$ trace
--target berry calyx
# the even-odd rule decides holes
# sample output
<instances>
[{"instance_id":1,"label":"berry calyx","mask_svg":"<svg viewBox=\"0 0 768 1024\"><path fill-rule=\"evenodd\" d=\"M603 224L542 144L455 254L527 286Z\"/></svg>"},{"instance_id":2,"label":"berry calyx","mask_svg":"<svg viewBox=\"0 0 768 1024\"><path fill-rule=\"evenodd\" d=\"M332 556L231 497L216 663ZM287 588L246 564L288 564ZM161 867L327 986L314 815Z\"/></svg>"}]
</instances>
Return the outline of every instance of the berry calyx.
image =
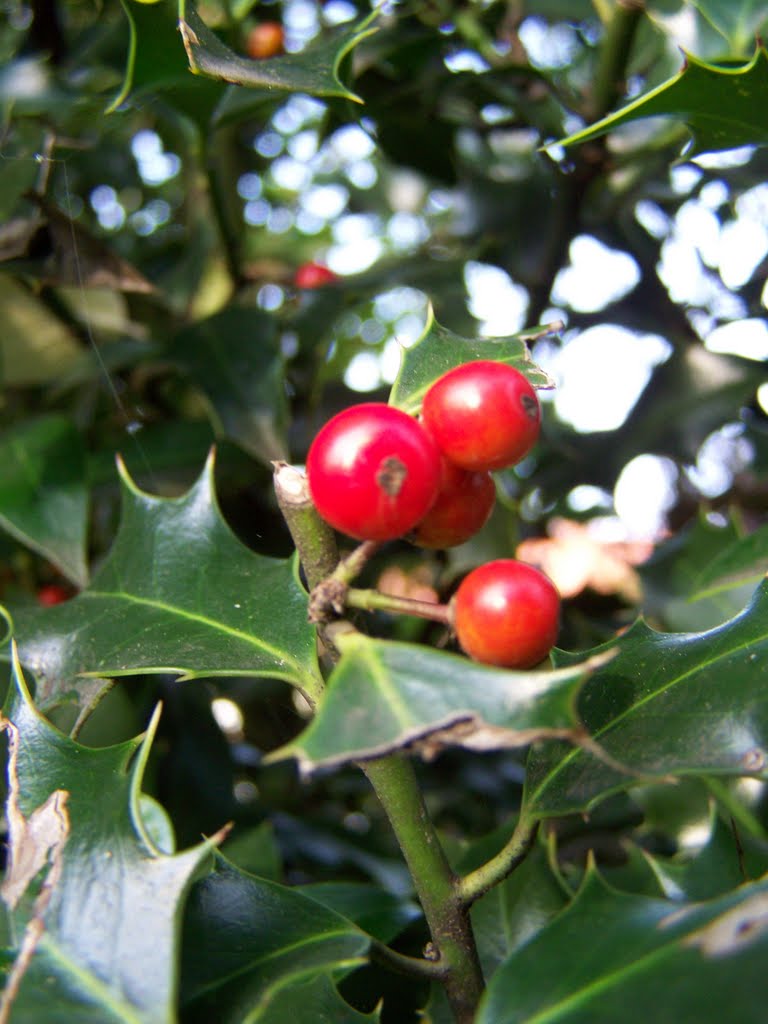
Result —
<instances>
[{"instance_id":1,"label":"berry calyx","mask_svg":"<svg viewBox=\"0 0 768 1024\"><path fill-rule=\"evenodd\" d=\"M64 602L70 599L72 595L71 591L62 585L53 583L41 586L37 592L37 600L40 605L47 607L56 605Z\"/></svg>"},{"instance_id":2,"label":"berry calyx","mask_svg":"<svg viewBox=\"0 0 768 1024\"><path fill-rule=\"evenodd\" d=\"M558 592L548 577L533 566L511 559L502 559L487 563L469 573L461 583L452 601L454 627L460 647L476 661L501 667L523 669L533 667L549 653L557 638L560 604Z\"/></svg>"},{"instance_id":3,"label":"berry calyx","mask_svg":"<svg viewBox=\"0 0 768 1024\"><path fill-rule=\"evenodd\" d=\"M442 549L462 544L476 534L488 520L495 502L495 485L489 473L464 470L442 457L440 486L436 500L426 515L415 528L412 539L417 544L425 548Z\"/></svg>"},{"instance_id":4,"label":"berry calyx","mask_svg":"<svg viewBox=\"0 0 768 1024\"><path fill-rule=\"evenodd\" d=\"M400 410L382 403L364 403L349 408L336 415L320 430L309 450L306 467L311 497L320 515L334 528L359 540L385 541L407 534L425 515L436 498L440 480L440 455L434 443L415 419Z\"/></svg>"},{"instance_id":5,"label":"berry calyx","mask_svg":"<svg viewBox=\"0 0 768 1024\"><path fill-rule=\"evenodd\" d=\"M307 262L298 267L294 276L294 284L297 288L308 290L319 288L337 282L339 277L325 265L315 262Z\"/></svg>"},{"instance_id":6,"label":"berry calyx","mask_svg":"<svg viewBox=\"0 0 768 1024\"><path fill-rule=\"evenodd\" d=\"M255 25L248 33L246 40L246 51L249 57L259 60L281 55L284 51L284 32L283 27L278 21L266 21Z\"/></svg>"},{"instance_id":7,"label":"berry calyx","mask_svg":"<svg viewBox=\"0 0 768 1024\"><path fill-rule=\"evenodd\" d=\"M535 390L524 375L509 365L488 360L476 360L453 368L432 384L424 396L422 417L425 427L448 459L465 469L477 471L498 470L518 463L530 450L538 438L541 413Z\"/></svg>"}]
</instances>

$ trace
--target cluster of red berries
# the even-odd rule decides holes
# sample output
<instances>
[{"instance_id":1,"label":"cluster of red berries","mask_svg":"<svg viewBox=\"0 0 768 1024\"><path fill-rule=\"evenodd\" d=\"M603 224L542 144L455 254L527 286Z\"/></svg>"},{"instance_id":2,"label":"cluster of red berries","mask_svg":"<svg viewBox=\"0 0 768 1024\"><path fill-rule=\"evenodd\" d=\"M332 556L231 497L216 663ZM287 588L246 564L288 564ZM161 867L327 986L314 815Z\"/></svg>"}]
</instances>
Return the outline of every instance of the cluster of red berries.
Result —
<instances>
[{"instance_id":1,"label":"cluster of red berries","mask_svg":"<svg viewBox=\"0 0 768 1024\"><path fill-rule=\"evenodd\" d=\"M532 449L540 429L540 406L533 387L523 374L506 364L480 359L453 368L433 383L424 396L420 420L384 403L366 403L348 408L329 421L317 435L307 456L307 475L311 496L320 515L337 530L360 540L384 541L406 536L425 548L445 548L465 542L483 526L492 512L496 490L490 472L515 465ZM464 578L452 602L453 625L461 648L475 660L505 667L526 668L544 659L556 640L560 601L554 586L538 569L508 558L485 564Z\"/></svg>"}]
</instances>

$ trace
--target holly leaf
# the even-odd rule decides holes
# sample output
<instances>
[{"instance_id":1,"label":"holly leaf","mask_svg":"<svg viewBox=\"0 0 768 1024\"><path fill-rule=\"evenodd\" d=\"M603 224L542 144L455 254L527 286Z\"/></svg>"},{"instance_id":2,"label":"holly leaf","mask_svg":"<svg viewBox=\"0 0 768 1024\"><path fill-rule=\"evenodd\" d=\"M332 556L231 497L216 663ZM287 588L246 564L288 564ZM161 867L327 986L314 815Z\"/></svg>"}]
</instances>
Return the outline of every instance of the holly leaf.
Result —
<instances>
[{"instance_id":1,"label":"holly leaf","mask_svg":"<svg viewBox=\"0 0 768 1024\"><path fill-rule=\"evenodd\" d=\"M682 70L674 77L619 110L588 127L559 141L559 146L570 146L594 139L622 125L639 119L658 116L675 117L683 121L690 130L691 138L684 151L685 158L690 159L698 155L749 145L760 146L768 145L768 124L762 114L768 103L768 53L763 46L758 46L751 60L718 64L706 63L687 53Z\"/></svg>"},{"instance_id":2,"label":"holly leaf","mask_svg":"<svg viewBox=\"0 0 768 1024\"><path fill-rule=\"evenodd\" d=\"M719 627L701 633L681 634L655 632L641 621L618 639L589 653L591 658L612 647L617 655L587 679L577 706L584 725L602 752L602 758L585 748L569 748L555 743L530 753L524 803L532 813L547 816L587 810L610 793L648 779L682 775L713 774L736 776L766 773L768 741L768 581L758 589L751 604L737 616Z\"/></svg>"},{"instance_id":3,"label":"holly leaf","mask_svg":"<svg viewBox=\"0 0 768 1024\"><path fill-rule=\"evenodd\" d=\"M190 894L185 917L181 975L182 1005L192 1010L196 1019L232 1024L242 1021L279 1021L274 1005L283 1006L293 989L328 973L365 964L371 939L350 921L326 906L291 888L245 874L218 856L214 872L196 884Z\"/></svg>"},{"instance_id":4,"label":"holly leaf","mask_svg":"<svg viewBox=\"0 0 768 1024\"><path fill-rule=\"evenodd\" d=\"M239 442L246 451L265 462L287 458L286 434L288 415L288 406L284 383L284 364L274 318L258 310L229 307L223 311L184 330L172 342L169 354L209 399L218 434Z\"/></svg>"},{"instance_id":5,"label":"holly leaf","mask_svg":"<svg viewBox=\"0 0 768 1024\"><path fill-rule=\"evenodd\" d=\"M561 1024L623 1022L633 1024L659 1018L659 992L664 993L663 1019L670 1021L738 1020L744 1024L760 1024L765 1009L754 993L762 990L765 959L768 948L768 881L743 886L711 902L687 905L613 891L592 868L573 902L532 940L513 953L492 977L477 1016L477 1024L516 1024L535 1020ZM562 966L553 972L553 962Z\"/></svg>"},{"instance_id":6,"label":"holly leaf","mask_svg":"<svg viewBox=\"0 0 768 1024\"><path fill-rule=\"evenodd\" d=\"M757 583L768 570L768 525L763 525L746 536L736 539L717 552L701 573L696 582L696 589L692 599L697 600L751 582Z\"/></svg>"},{"instance_id":7,"label":"holly leaf","mask_svg":"<svg viewBox=\"0 0 768 1024\"><path fill-rule=\"evenodd\" d=\"M14 659L11 696L0 724L9 738L8 815L9 827L9 867L1 894L11 914L16 959L8 969L2 1007L16 1023L52 1020L161 1024L175 1020L176 983L181 910L191 879L212 850L213 839L172 857L162 853L152 840L139 812L141 783L158 718L155 714L146 735L108 748L92 749L78 744L51 726L33 706L18 661Z\"/></svg>"},{"instance_id":8,"label":"holly leaf","mask_svg":"<svg viewBox=\"0 0 768 1024\"><path fill-rule=\"evenodd\" d=\"M316 660L314 628L307 622L307 597L298 580L295 562L259 556L240 543L225 524L215 499L212 455L199 479L187 493L177 498L162 498L141 492L121 465L123 512L120 528L108 557L88 588L71 601L48 609L20 610L14 616L14 630L22 661L36 675L38 705L51 706L78 689L83 676L109 677L172 672L188 679L209 676L268 676L287 680L315 699L320 685Z\"/></svg>"},{"instance_id":9,"label":"holly leaf","mask_svg":"<svg viewBox=\"0 0 768 1024\"><path fill-rule=\"evenodd\" d=\"M554 385L550 377L533 363L526 343L555 332L561 324L545 326L503 338L471 339L460 337L438 323L430 306L424 332L414 345L403 351L399 371L390 395L391 404L411 414L418 414L425 393L431 384L446 372L456 366L476 359L488 359L506 363L515 367L537 388L552 388Z\"/></svg>"},{"instance_id":10,"label":"holly leaf","mask_svg":"<svg viewBox=\"0 0 768 1024\"><path fill-rule=\"evenodd\" d=\"M86 548L88 493L85 481L85 454L80 436L70 421L58 416L48 416L35 420L31 420L6 433L0 440L0 526L18 540L50 561L79 588L87 583Z\"/></svg>"},{"instance_id":11,"label":"holly leaf","mask_svg":"<svg viewBox=\"0 0 768 1024\"><path fill-rule=\"evenodd\" d=\"M351 1006L342 998L329 975L321 975L306 981L298 982L276 993L270 1003L253 1016L247 1016L248 1024L282 1024L289 1020L293 1024L316 1024L320 1021L330 1024L375 1024L380 1020L380 1011L378 1007L369 1014L362 1013Z\"/></svg>"},{"instance_id":12,"label":"holly leaf","mask_svg":"<svg viewBox=\"0 0 768 1024\"><path fill-rule=\"evenodd\" d=\"M461 746L479 751L520 746L542 738L566 735L576 740L580 734L574 706L578 690L597 663L580 663L559 671L517 672L505 671L470 662L467 658L405 643L376 640L356 633L339 639L343 654L332 674L316 717L296 740L268 755L270 761L296 756L303 771L378 757L402 748L414 748L429 758L446 746Z\"/></svg>"},{"instance_id":13,"label":"holly leaf","mask_svg":"<svg viewBox=\"0 0 768 1024\"><path fill-rule=\"evenodd\" d=\"M731 53L740 53L750 48L761 27L766 21L767 12L763 0L692 0L692 6L696 8L701 15L726 42Z\"/></svg>"},{"instance_id":14,"label":"holly leaf","mask_svg":"<svg viewBox=\"0 0 768 1024\"><path fill-rule=\"evenodd\" d=\"M248 89L227 90L214 116L214 123L247 117L265 101L277 95L298 92L321 97L336 97L361 103L360 98L343 84L340 77L340 70L343 60L359 43L377 30L374 24L379 15L377 9L356 25L327 32L298 53L254 60L232 51L205 23L192 3L179 0L179 25L191 71L195 74L207 76Z\"/></svg>"}]
</instances>

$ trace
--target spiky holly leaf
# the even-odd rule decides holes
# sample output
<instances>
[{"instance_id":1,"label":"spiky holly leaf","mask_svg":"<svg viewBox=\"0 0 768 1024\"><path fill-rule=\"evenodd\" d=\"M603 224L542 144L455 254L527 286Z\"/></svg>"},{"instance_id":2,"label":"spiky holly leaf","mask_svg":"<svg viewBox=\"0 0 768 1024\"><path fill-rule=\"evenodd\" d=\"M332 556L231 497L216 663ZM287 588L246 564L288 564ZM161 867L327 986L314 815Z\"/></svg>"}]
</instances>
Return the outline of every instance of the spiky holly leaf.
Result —
<instances>
[{"instance_id":1,"label":"spiky holly leaf","mask_svg":"<svg viewBox=\"0 0 768 1024\"><path fill-rule=\"evenodd\" d=\"M432 383L453 367L473 360L486 359L507 363L523 373L536 388L550 388L554 386L550 377L533 363L526 343L555 332L561 324L545 326L504 338L466 339L452 332L437 322L430 306L424 331L415 344L403 351L400 368L390 395L390 403L412 414L418 413L425 393Z\"/></svg>"},{"instance_id":2,"label":"spiky holly leaf","mask_svg":"<svg viewBox=\"0 0 768 1024\"><path fill-rule=\"evenodd\" d=\"M213 847L209 841L175 856L164 855L153 843L140 812L140 787L158 716L154 717L146 735L109 748L93 749L78 744L51 726L33 706L18 663L14 660L12 689L2 722L9 739L9 868L1 893L11 913L14 961L8 965L4 998L12 1008L13 1022L73 1020L103 1024L170 1024L175 1020L176 980L181 911L191 879Z\"/></svg>"},{"instance_id":3,"label":"spiky holly leaf","mask_svg":"<svg viewBox=\"0 0 768 1024\"><path fill-rule=\"evenodd\" d=\"M758 46L749 62L714 64L703 62L690 54L686 54L684 66L676 76L617 111L592 125L559 141L558 145L570 146L594 139L622 125L639 119L658 116L678 118L690 129L691 139L684 151L685 158L747 145L768 146L768 126L763 115L768 101L768 53L763 46Z\"/></svg>"},{"instance_id":4,"label":"spiky holly leaf","mask_svg":"<svg viewBox=\"0 0 768 1024\"><path fill-rule=\"evenodd\" d=\"M593 656L613 646L617 655L587 680L579 700L579 713L586 728L607 757L600 758L586 749L553 744L530 753L525 800L530 812L546 816L586 810L611 792L627 788L641 780L679 775L716 774L735 776L751 774L765 776L768 761L768 582L763 583L746 609L727 623L702 633L659 633L641 622L615 641L589 653Z\"/></svg>"},{"instance_id":5,"label":"spiky holly leaf","mask_svg":"<svg viewBox=\"0 0 768 1024\"><path fill-rule=\"evenodd\" d=\"M323 97L337 97L358 102L359 98L341 80L340 71L343 60L361 41L376 31L377 10L355 25L326 32L302 51L264 59L254 60L232 51L203 21L192 3L179 0L179 26L187 53L190 68L194 74L208 76L247 89L228 90L217 109L214 120L218 123L251 115L267 99L274 99L275 95L297 92Z\"/></svg>"},{"instance_id":6,"label":"spiky holly leaf","mask_svg":"<svg viewBox=\"0 0 768 1024\"><path fill-rule=\"evenodd\" d=\"M381 756L404 747L416 747L431 757L443 747L456 745L485 750L519 746L540 739L566 734L578 741L580 734L573 704L586 676L598 663L577 664L560 671L512 672L476 664L461 656L439 652L428 647L368 638L358 633L338 640L343 654L331 677L317 716L297 739L269 756L271 760L294 755L304 770Z\"/></svg>"},{"instance_id":7,"label":"spiky holly leaf","mask_svg":"<svg viewBox=\"0 0 768 1024\"><path fill-rule=\"evenodd\" d=\"M765 880L739 888L711 902L687 904L612 891L594 870L590 870L573 903L528 943L514 952L492 977L477 1017L478 1024L521 1024L535 1021L550 1024L605 1024L619 1020L633 1024L652 1020L677 1021L739 1020L740 1024L760 1024L764 1017L764 1005L754 994L762 990L768 944L768 884Z\"/></svg>"},{"instance_id":8,"label":"spiky holly leaf","mask_svg":"<svg viewBox=\"0 0 768 1024\"><path fill-rule=\"evenodd\" d=\"M14 630L22 661L36 676L38 705L50 706L75 692L82 675L102 677L171 672L190 678L217 675L267 676L285 679L314 699L320 687L313 627L307 622L307 596L298 581L295 562L256 555L237 540L221 516L215 497L212 456L197 482L181 498L162 498L141 492L122 467L123 515L111 552L88 588L73 600L49 609L20 610L14 617Z\"/></svg>"}]
</instances>

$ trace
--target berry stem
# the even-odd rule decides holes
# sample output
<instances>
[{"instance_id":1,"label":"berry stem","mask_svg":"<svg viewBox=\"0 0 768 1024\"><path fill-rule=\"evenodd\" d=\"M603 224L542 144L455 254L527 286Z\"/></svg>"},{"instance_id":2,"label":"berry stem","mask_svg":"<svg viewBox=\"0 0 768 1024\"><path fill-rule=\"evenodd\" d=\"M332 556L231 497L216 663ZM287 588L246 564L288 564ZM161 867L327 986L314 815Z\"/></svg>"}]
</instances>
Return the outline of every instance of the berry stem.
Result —
<instances>
[{"instance_id":1,"label":"berry stem","mask_svg":"<svg viewBox=\"0 0 768 1024\"><path fill-rule=\"evenodd\" d=\"M538 820L531 820L521 813L512 835L501 851L487 862L460 879L457 887L464 905L468 907L516 869L529 853L538 831L539 824Z\"/></svg>"},{"instance_id":2,"label":"berry stem","mask_svg":"<svg viewBox=\"0 0 768 1024\"><path fill-rule=\"evenodd\" d=\"M273 462L275 491L279 507L296 545L309 588L312 589L334 572L339 564L339 559L334 532L318 515L311 500L306 477L292 466L284 462ZM301 546L297 543L297 538L301 538Z\"/></svg>"},{"instance_id":3,"label":"berry stem","mask_svg":"<svg viewBox=\"0 0 768 1024\"><path fill-rule=\"evenodd\" d=\"M366 611L380 610L397 614L406 614L439 622L447 626L451 626L451 615L448 605L385 594L371 589L364 589L348 588L346 595L346 606Z\"/></svg>"}]
</instances>

